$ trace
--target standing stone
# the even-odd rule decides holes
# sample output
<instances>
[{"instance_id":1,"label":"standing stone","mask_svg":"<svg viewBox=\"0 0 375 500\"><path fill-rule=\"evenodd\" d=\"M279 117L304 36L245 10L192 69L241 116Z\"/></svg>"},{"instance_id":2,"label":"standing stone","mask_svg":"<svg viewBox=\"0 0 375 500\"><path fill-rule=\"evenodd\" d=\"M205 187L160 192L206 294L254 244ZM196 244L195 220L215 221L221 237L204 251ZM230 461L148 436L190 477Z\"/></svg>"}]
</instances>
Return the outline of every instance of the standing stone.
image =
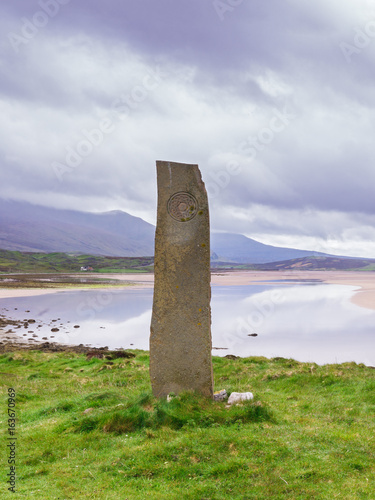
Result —
<instances>
[{"instance_id":1,"label":"standing stone","mask_svg":"<svg viewBox=\"0 0 375 500\"><path fill-rule=\"evenodd\" d=\"M210 236L208 203L206 190L198 166L157 160L158 205L155 244L155 280L150 342L150 373L153 392L156 397L165 397L172 392L176 394L189 390L197 391L208 397L213 397L213 381L211 351L212 347L211 340Z\"/></svg>"}]
</instances>

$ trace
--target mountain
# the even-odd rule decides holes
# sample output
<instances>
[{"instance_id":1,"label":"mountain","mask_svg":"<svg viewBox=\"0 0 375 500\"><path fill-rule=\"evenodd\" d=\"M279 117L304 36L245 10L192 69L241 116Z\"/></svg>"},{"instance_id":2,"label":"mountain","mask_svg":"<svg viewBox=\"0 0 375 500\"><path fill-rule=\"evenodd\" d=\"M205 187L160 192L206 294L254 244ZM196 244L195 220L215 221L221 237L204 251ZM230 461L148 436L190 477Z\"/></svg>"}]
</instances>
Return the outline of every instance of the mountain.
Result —
<instances>
[{"instance_id":1,"label":"mountain","mask_svg":"<svg viewBox=\"0 0 375 500\"><path fill-rule=\"evenodd\" d=\"M317 252L293 249L292 248L276 247L269 245L263 244L255 240L246 237L240 234L226 233L211 233L211 248L214 255L213 261L223 262L244 263L250 263L257 264L301 258L311 256L326 256L327 254Z\"/></svg>"},{"instance_id":2,"label":"mountain","mask_svg":"<svg viewBox=\"0 0 375 500\"><path fill-rule=\"evenodd\" d=\"M100 213L92 213L77 211L55 209L19 202L0 200L0 248L7 250L16 250L26 252L69 252L113 256L151 256L154 252L154 226L138 218L121 211L116 211Z\"/></svg>"},{"instance_id":3,"label":"mountain","mask_svg":"<svg viewBox=\"0 0 375 500\"><path fill-rule=\"evenodd\" d=\"M122 211L113 211L101 213L92 213L81 211L54 209L22 202L0 200L0 249L27 252L55 252L76 253L122 257L152 256L154 252L154 241L155 227L139 218ZM311 256L323 256L327 255L316 252L277 247L263 244L239 234L227 233L211 233L211 249L213 262L253 263L258 264L301 258Z\"/></svg>"}]
</instances>

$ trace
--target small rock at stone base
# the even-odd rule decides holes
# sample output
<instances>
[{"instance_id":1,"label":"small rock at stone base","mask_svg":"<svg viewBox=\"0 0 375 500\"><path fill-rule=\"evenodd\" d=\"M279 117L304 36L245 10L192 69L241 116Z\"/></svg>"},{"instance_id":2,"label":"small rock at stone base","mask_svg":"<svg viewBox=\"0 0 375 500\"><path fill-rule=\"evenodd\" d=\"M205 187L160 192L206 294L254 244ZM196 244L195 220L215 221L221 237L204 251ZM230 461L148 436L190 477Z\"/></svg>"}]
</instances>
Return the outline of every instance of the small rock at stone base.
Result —
<instances>
[{"instance_id":1,"label":"small rock at stone base","mask_svg":"<svg viewBox=\"0 0 375 500\"><path fill-rule=\"evenodd\" d=\"M232 392L228 400L228 405L236 404L242 402L242 401L251 400L255 397L253 395L251 392L247 392L243 393Z\"/></svg>"},{"instance_id":2,"label":"small rock at stone base","mask_svg":"<svg viewBox=\"0 0 375 500\"><path fill-rule=\"evenodd\" d=\"M223 401L228 398L228 395L225 389L220 391L215 392L213 397L214 401Z\"/></svg>"}]
</instances>

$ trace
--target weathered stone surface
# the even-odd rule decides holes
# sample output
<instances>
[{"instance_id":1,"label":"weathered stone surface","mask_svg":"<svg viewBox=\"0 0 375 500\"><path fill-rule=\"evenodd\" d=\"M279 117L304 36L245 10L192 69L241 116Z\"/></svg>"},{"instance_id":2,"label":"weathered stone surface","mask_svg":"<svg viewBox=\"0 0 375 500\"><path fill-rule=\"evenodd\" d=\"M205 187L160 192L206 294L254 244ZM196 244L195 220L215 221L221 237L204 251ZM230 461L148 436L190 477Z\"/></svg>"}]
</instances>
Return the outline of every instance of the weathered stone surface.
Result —
<instances>
[{"instance_id":1,"label":"weathered stone surface","mask_svg":"<svg viewBox=\"0 0 375 500\"><path fill-rule=\"evenodd\" d=\"M155 279L150 341L150 373L153 392L156 397L165 397L172 392L176 394L188 390L197 391L208 397L213 397L213 382L211 352L211 329L210 246L209 215L207 195L198 166L157 160L158 205L155 244Z\"/></svg>"}]
</instances>

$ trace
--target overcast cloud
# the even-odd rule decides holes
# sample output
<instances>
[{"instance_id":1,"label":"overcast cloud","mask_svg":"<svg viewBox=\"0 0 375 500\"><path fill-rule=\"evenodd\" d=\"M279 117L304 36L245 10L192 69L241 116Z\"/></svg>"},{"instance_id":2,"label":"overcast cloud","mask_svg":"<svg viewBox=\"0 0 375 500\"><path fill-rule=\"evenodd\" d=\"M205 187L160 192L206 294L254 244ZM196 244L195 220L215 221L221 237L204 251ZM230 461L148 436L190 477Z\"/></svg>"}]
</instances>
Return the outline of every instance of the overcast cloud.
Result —
<instances>
[{"instance_id":1,"label":"overcast cloud","mask_svg":"<svg viewBox=\"0 0 375 500\"><path fill-rule=\"evenodd\" d=\"M97 211L121 209L155 224L156 212L156 159L199 163L210 197L212 229L220 231L238 232L270 244L375 258L375 147L375 97L374 74L375 52L375 0L210 0L106 0L20 0L1 3L0 109L2 117L0 128L0 197L64 208Z\"/></svg>"}]
</instances>

